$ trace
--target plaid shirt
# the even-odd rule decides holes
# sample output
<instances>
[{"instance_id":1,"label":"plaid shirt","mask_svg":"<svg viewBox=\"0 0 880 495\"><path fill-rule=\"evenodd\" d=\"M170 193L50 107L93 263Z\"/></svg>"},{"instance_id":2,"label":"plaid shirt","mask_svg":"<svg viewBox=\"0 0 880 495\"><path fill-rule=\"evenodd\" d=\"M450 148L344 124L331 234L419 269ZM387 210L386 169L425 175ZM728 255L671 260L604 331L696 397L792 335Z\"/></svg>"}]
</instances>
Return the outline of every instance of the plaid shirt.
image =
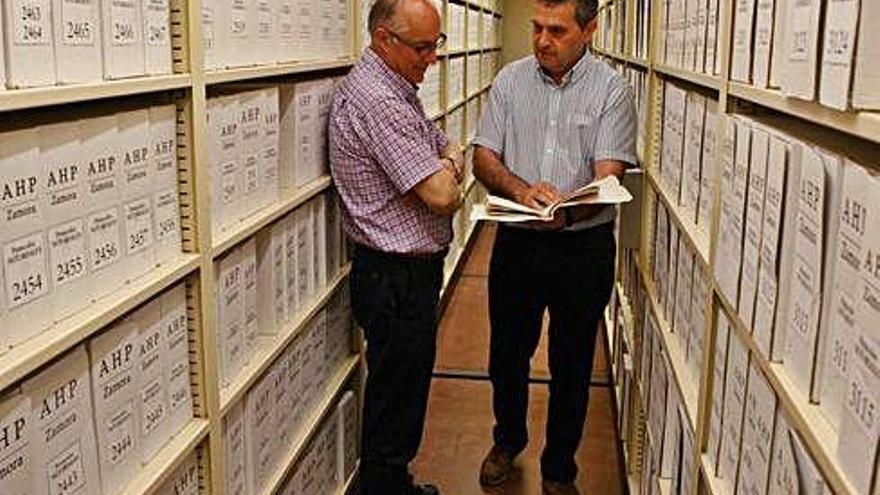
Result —
<instances>
[{"instance_id":1,"label":"plaid shirt","mask_svg":"<svg viewBox=\"0 0 880 495\"><path fill-rule=\"evenodd\" d=\"M451 219L434 213L411 191L418 183L440 170L439 155L449 140L425 115L414 86L390 68L377 54L368 49L339 87L333 97L329 121L330 170L342 201L343 228L353 241L380 251L395 253L423 254L439 252L448 246L452 238Z\"/></svg>"}]
</instances>

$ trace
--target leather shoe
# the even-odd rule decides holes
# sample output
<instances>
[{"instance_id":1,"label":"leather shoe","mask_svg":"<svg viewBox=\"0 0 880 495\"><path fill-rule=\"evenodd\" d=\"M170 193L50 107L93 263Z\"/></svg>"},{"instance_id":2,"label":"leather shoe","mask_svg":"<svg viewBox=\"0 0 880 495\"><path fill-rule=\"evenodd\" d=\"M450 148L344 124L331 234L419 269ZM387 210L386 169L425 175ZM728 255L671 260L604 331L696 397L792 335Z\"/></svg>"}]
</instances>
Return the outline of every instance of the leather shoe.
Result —
<instances>
[{"instance_id":1,"label":"leather shoe","mask_svg":"<svg viewBox=\"0 0 880 495\"><path fill-rule=\"evenodd\" d=\"M574 483L563 483L547 480L542 480L542 490L544 495L580 495L579 491L576 487Z\"/></svg>"},{"instance_id":2,"label":"leather shoe","mask_svg":"<svg viewBox=\"0 0 880 495\"><path fill-rule=\"evenodd\" d=\"M411 490L409 495L440 495L439 489L435 486L430 484L417 484L412 486Z\"/></svg>"},{"instance_id":3,"label":"leather shoe","mask_svg":"<svg viewBox=\"0 0 880 495\"><path fill-rule=\"evenodd\" d=\"M513 457L507 453L498 445L494 445L485 458L481 466L479 480L482 486L497 486L505 482L509 476L513 468Z\"/></svg>"}]
</instances>

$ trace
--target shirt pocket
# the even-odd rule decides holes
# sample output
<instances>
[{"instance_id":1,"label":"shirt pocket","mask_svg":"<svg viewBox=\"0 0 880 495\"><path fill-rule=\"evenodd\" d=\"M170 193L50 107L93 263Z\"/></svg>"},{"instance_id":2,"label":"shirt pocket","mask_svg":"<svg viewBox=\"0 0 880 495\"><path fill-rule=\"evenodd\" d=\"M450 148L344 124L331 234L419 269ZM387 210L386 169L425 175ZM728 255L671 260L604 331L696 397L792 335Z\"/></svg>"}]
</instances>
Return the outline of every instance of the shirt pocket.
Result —
<instances>
[{"instance_id":1,"label":"shirt pocket","mask_svg":"<svg viewBox=\"0 0 880 495\"><path fill-rule=\"evenodd\" d=\"M578 179L585 178L593 161L593 151L595 147L596 134L598 129L598 119L592 115L584 114L570 114L568 120L566 141L565 142L570 154L567 164L571 173L575 173Z\"/></svg>"}]
</instances>

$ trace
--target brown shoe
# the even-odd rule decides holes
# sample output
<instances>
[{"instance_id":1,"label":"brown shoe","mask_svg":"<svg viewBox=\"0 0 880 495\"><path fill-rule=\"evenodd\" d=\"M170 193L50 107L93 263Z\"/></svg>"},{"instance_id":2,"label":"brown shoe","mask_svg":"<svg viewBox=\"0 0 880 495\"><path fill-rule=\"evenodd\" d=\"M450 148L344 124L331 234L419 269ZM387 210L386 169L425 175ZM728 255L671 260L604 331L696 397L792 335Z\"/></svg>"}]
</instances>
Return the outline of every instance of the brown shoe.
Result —
<instances>
[{"instance_id":1,"label":"brown shoe","mask_svg":"<svg viewBox=\"0 0 880 495\"><path fill-rule=\"evenodd\" d=\"M579 491L576 487L574 483L561 483L543 479L542 484L543 495L580 495Z\"/></svg>"},{"instance_id":2,"label":"brown shoe","mask_svg":"<svg viewBox=\"0 0 880 495\"><path fill-rule=\"evenodd\" d=\"M497 486L505 482L509 476L513 468L513 457L508 454L497 445L493 445L483 462L481 467L479 480L482 486Z\"/></svg>"}]
</instances>

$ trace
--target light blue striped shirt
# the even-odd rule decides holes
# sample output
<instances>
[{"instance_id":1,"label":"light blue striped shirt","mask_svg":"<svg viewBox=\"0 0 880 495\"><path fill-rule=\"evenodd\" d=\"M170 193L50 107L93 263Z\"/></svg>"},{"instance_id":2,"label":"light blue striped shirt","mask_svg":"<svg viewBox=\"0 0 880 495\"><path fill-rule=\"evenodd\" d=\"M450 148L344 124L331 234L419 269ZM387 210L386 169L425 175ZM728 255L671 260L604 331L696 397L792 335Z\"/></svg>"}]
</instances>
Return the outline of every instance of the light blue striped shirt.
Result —
<instances>
[{"instance_id":1,"label":"light blue striped shirt","mask_svg":"<svg viewBox=\"0 0 880 495\"><path fill-rule=\"evenodd\" d=\"M540 181L551 183L561 192L571 191L592 181L594 177L594 163L598 160L616 160L632 166L637 164L636 151L637 116L631 90L625 79L610 67L587 52L569 72L559 86L542 70L534 56L529 56L511 63L500 71L493 83L488 104L483 110L479 129L474 143L499 153L509 170L530 184ZM578 230L614 221L616 209L610 206L591 218L569 228Z\"/></svg>"}]
</instances>

